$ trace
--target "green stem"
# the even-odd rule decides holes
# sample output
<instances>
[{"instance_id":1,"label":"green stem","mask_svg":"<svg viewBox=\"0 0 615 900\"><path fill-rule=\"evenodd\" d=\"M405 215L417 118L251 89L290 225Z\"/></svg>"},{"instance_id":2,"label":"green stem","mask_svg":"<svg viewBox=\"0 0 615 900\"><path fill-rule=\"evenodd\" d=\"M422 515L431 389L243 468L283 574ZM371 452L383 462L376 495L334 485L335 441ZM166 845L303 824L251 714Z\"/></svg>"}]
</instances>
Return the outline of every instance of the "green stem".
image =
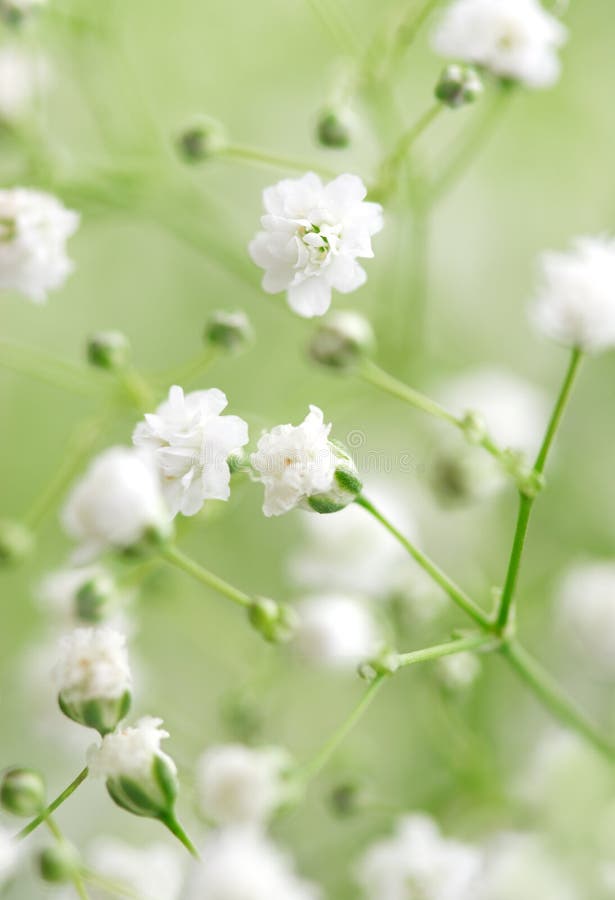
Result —
<instances>
[{"instance_id":1,"label":"green stem","mask_svg":"<svg viewBox=\"0 0 615 900\"><path fill-rule=\"evenodd\" d=\"M390 522L373 505L365 496L359 495L354 502L364 508L390 532L407 551L410 555L461 609L483 628L490 628L491 624L488 615L459 587L430 559L417 548Z\"/></svg>"},{"instance_id":2,"label":"green stem","mask_svg":"<svg viewBox=\"0 0 615 900\"><path fill-rule=\"evenodd\" d=\"M442 104L438 102L424 112L420 118L408 129L399 138L392 152L381 163L379 178L375 187L370 194L380 200L386 200L397 188L400 170L412 147L418 139L445 108Z\"/></svg>"},{"instance_id":3,"label":"green stem","mask_svg":"<svg viewBox=\"0 0 615 900\"><path fill-rule=\"evenodd\" d=\"M492 649L499 645L498 640L491 635L483 634L478 634L440 644L414 651L398 654L397 658L400 668L423 662L441 658L447 656L474 650L487 645L492 645Z\"/></svg>"},{"instance_id":4,"label":"green stem","mask_svg":"<svg viewBox=\"0 0 615 900\"><path fill-rule=\"evenodd\" d=\"M183 845L194 858L199 859L199 853L183 828L174 816L166 816L161 819L162 822Z\"/></svg>"},{"instance_id":5,"label":"green stem","mask_svg":"<svg viewBox=\"0 0 615 900\"><path fill-rule=\"evenodd\" d=\"M171 545L163 550L162 555L164 559L172 565L188 574L203 584L231 600L238 605L246 608L251 606L252 602L250 596L233 586L205 568L182 552L176 547Z\"/></svg>"},{"instance_id":6,"label":"green stem","mask_svg":"<svg viewBox=\"0 0 615 900\"><path fill-rule=\"evenodd\" d=\"M539 474L543 473L549 452L566 408L582 359L582 351L576 347L572 352L567 371L555 405L540 449L534 465L534 471Z\"/></svg>"},{"instance_id":7,"label":"green stem","mask_svg":"<svg viewBox=\"0 0 615 900\"><path fill-rule=\"evenodd\" d=\"M36 817L16 835L16 840L21 840L25 838L49 818L50 815L65 802L83 782L87 778L89 770L86 766L64 791Z\"/></svg>"},{"instance_id":8,"label":"green stem","mask_svg":"<svg viewBox=\"0 0 615 900\"><path fill-rule=\"evenodd\" d=\"M166 385L176 384L181 385L188 384L207 372L212 365L220 355L219 347L207 346L202 353L178 368L154 375L156 382Z\"/></svg>"},{"instance_id":9,"label":"green stem","mask_svg":"<svg viewBox=\"0 0 615 900\"><path fill-rule=\"evenodd\" d=\"M304 174L310 171L316 172L326 178L336 178L339 173L333 171L319 164L296 159L280 155L243 145L232 144L225 147L220 155L233 160L251 163L267 168L281 169Z\"/></svg>"},{"instance_id":10,"label":"green stem","mask_svg":"<svg viewBox=\"0 0 615 900\"><path fill-rule=\"evenodd\" d=\"M0 366L12 371L34 377L43 382L85 397L95 397L100 394L101 382L90 375L89 371L43 352L4 341L0 341Z\"/></svg>"},{"instance_id":11,"label":"green stem","mask_svg":"<svg viewBox=\"0 0 615 900\"><path fill-rule=\"evenodd\" d=\"M326 9L323 9L320 0L308 0L308 4L311 10L324 30L330 34L334 42L338 44L339 49L344 53L352 57L357 56L360 52L360 48L357 43L355 36L344 17L336 15L335 4L330 3L326 3Z\"/></svg>"},{"instance_id":12,"label":"green stem","mask_svg":"<svg viewBox=\"0 0 615 900\"><path fill-rule=\"evenodd\" d=\"M81 872L77 871L73 871L71 875L71 880L77 894L81 900L88 900L88 896ZM52 817L48 816L46 820L46 824L53 836L59 844L66 843L66 840L60 828Z\"/></svg>"},{"instance_id":13,"label":"green stem","mask_svg":"<svg viewBox=\"0 0 615 900\"><path fill-rule=\"evenodd\" d=\"M98 887L107 893L128 900L147 900L142 895L135 892L129 887L106 878L91 870L87 869L83 871L83 878L95 887Z\"/></svg>"}]
</instances>

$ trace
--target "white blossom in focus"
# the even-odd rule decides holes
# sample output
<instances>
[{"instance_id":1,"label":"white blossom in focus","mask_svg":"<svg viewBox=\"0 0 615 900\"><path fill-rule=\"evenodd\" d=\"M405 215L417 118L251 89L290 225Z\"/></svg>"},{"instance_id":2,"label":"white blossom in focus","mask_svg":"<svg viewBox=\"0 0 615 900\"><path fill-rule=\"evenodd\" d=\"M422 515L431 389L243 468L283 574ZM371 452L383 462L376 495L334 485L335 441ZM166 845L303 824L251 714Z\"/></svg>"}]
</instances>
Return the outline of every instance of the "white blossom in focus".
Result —
<instances>
[{"instance_id":1,"label":"white blossom in focus","mask_svg":"<svg viewBox=\"0 0 615 900\"><path fill-rule=\"evenodd\" d=\"M62 522L67 533L81 544L80 559L92 558L105 550L129 548L139 543L149 531L164 533L169 530L169 515L162 496L157 472L150 458L135 449L119 446L109 449L97 456L72 490L62 513Z\"/></svg>"},{"instance_id":2,"label":"white blossom in focus","mask_svg":"<svg viewBox=\"0 0 615 900\"><path fill-rule=\"evenodd\" d=\"M317 900L322 896L316 887L300 878L295 872L292 860L256 828L232 826L210 834L201 851L201 860L196 869L187 896L187 900Z\"/></svg>"},{"instance_id":3,"label":"white blossom in focus","mask_svg":"<svg viewBox=\"0 0 615 900\"><path fill-rule=\"evenodd\" d=\"M576 646L587 665L595 671L601 671L611 675L615 674L615 562L606 560L578 564L571 567L563 576L556 595L556 605L559 621L571 643Z\"/></svg>"},{"instance_id":4,"label":"white blossom in focus","mask_svg":"<svg viewBox=\"0 0 615 900\"><path fill-rule=\"evenodd\" d=\"M134 847L113 837L98 837L87 852L90 868L107 879L129 889L145 900L180 900L184 875L183 856L182 852L164 843L156 843L140 847ZM103 892L88 886L91 896L103 899ZM109 896L104 891L104 897Z\"/></svg>"},{"instance_id":5,"label":"white blossom in focus","mask_svg":"<svg viewBox=\"0 0 615 900\"><path fill-rule=\"evenodd\" d=\"M482 65L497 76L518 81L532 88L545 88L554 84L559 76L561 66L556 51L566 42L567 30L558 20L544 10L538 0L454 0L444 12L432 38L433 49L441 56Z\"/></svg>"},{"instance_id":6,"label":"white blossom in focus","mask_svg":"<svg viewBox=\"0 0 615 900\"><path fill-rule=\"evenodd\" d=\"M152 765L156 756L162 757L171 771L176 772L176 768L172 759L160 749L161 741L170 736L162 727L162 719L148 716L142 718L133 726L127 726L104 736L100 744L91 746L88 751L88 766L93 777L111 778L125 776L142 784L151 782L156 791L158 789L153 780Z\"/></svg>"},{"instance_id":7,"label":"white blossom in focus","mask_svg":"<svg viewBox=\"0 0 615 900\"><path fill-rule=\"evenodd\" d=\"M0 889L8 882L15 872L19 861L20 851L19 845L14 839L14 832L0 826Z\"/></svg>"},{"instance_id":8,"label":"white blossom in focus","mask_svg":"<svg viewBox=\"0 0 615 900\"><path fill-rule=\"evenodd\" d=\"M360 177L348 174L341 175L325 185L317 175L310 173L298 179L285 179L263 191L265 214L261 219L262 229L248 246L253 262L265 270L262 285L267 293L287 292L288 303L295 312L306 318L323 315L330 306L332 288L344 294L356 290L366 281L366 274L356 259L373 257L371 237L382 229L382 210L379 204L364 201L367 191Z\"/></svg>"},{"instance_id":9,"label":"white blossom in focus","mask_svg":"<svg viewBox=\"0 0 615 900\"><path fill-rule=\"evenodd\" d=\"M615 239L606 236L578 237L569 252L548 252L543 254L540 260L539 284L531 311L531 317L536 328L547 337L569 347L577 347L589 353L596 353L615 347Z\"/></svg>"},{"instance_id":10,"label":"white blossom in focus","mask_svg":"<svg viewBox=\"0 0 615 900\"><path fill-rule=\"evenodd\" d=\"M443 837L434 821L426 815L414 814L401 818L392 837L378 841L368 848L357 869L357 878L367 900L475 900L471 890L481 865L482 855L478 849L460 842Z\"/></svg>"},{"instance_id":11,"label":"white blossom in focus","mask_svg":"<svg viewBox=\"0 0 615 900\"><path fill-rule=\"evenodd\" d=\"M45 193L25 188L0 189L0 290L16 290L35 302L45 302L48 291L61 287L74 266L66 254L66 241L77 229L79 222L79 214L66 208L54 197Z\"/></svg>"},{"instance_id":12,"label":"white blossom in focus","mask_svg":"<svg viewBox=\"0 0 615 900\"><path fill-rule=\"evenodd\" d=\"M161 474L162 490L172 515L180 512L188 516L196 514L207 499L228 500L230 493L230 473L228 457L248 442L248 426L240 417L220 414L228 404L224 393L217 389L195 391L185 395L181 387L176 385L170 388L168 400L158 407L155 414L145 414L145 421L138 424L133 434L133 441L136 446L152 451Z\"/></svg>"},{"instance_id":13,"label":"white blossom in focus","mask_svg":"<svg viewBox=\"0 0 615 900\"><path fill-rule=\"evenodd\" d=\"M487 845L485 856L485 864L476 882L475 891L471 894L472 900L557 900L581 900L581 896L573 885L569 875L539 837L531 834L509 833L499 835Z\"/></svg>"},{"instance_id":14,"label":"white blossom in focus","mask_svg":"<svg viewBox=\"0 0 615 900\"><path fill-rule=\"evenodd\" d=\"M292 645L298 656L315 665L342 670L354 670L359 663L373 657L381 647L383 641L375 620L366 602L356 597L333 594L323 594L303 599L295 607L297 618L293 634Z\"/></svg>"},{"instance_id":15,"label":"white blossom in focus","mask_svg":"<svg viewBox=\"0 0 615 900\"><path fill-rule=\"evenodd\" d=\"M252 748L238 743L211 747L200 758L197 765L198 796L201 810L206 817L221 825L233 824L264 823L284 800L287 786L284 782L284 774L289 765L289 758L285 751L275 747Z\"/></svg>"},{"instance_id":16,"label":"white blossom in focus","mask_svg":"<svg viewBox=\"0 0 615 900\"><path fill-rule=\"evenodd\" d=\"M27 114L31 107L36 94L44 88L48 79L48 69L43 60L25 53L15 46L6 46L0 50L0 120L7 122L13 122L20 119Z\"/></svg>"},{"instance_id":17,"label":"white blossom in focus","mask_svg":"<svg viewBox=\"0 0 615 900\"><path fill-rule=\"evenodd\" d=\"M118 698L131 689L132 681L125 636L107 627L100 628L78 628L60 639L57 664L54 670L54 677L58 690L64 699L69 703L100 699L113 699Z\"/></svg>"}]
</instances>

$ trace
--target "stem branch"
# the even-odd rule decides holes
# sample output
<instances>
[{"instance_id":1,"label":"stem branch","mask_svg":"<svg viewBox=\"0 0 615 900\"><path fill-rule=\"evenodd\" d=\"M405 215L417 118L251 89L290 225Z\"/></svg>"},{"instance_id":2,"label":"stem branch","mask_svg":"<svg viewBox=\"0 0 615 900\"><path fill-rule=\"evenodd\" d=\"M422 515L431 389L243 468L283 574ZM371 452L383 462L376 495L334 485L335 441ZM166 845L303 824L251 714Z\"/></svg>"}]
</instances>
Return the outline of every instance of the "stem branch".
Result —
<instances>
[{"instance_id":1,"label":"stem branch","mask_svg":"<svg viewBox=\"0 0 615 900\"><path fill-rule=\"evenodd\" d=\"M231 600L238 605L246 608L250 606L252 602L250 596L230 584L205 568L185 554L176 547L171 545L165 548L162 553L163 558L169 563L177 568L182 570L203 584Z\"/></svg>"},{"instance_id":2,"label":"stem branch","mask_svg":"<svg viewBox=\"0 0 615 900\"><path fill-rule=\"evenodd\" d=\"M86 766L64 791L36 817L21 830L16 836L17 841L25 838L49 818L57 808L62 805L87 778L89 770Z\"/></svg>"}]
</instances>

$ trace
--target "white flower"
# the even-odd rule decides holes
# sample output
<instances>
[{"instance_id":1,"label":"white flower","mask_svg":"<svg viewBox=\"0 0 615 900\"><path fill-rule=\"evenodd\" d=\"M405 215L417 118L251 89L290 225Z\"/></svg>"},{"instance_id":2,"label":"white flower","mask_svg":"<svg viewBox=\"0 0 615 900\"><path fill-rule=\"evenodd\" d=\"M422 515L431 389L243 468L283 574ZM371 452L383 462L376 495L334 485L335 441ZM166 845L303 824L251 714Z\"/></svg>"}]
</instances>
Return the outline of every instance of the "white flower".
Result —
<instances>
[{"instance_id":1,"label":"white flower","mask_svg":"<svg viewBox=\"0 0 615 900\"><path fill-rule=\"evenodd\" d=\"M0 0L0 15L10 20L14 17L20 18L31 13L36 9L45 5L48 0Z\"/></svg>"},{"instance_id":2,"label":"white flower","mask_svg":"<svg viewBox=\"0 0 615 900\"><path fill-rule=\"evenodd\" d=\"M296 605L297 620L293 634L293 645L298 655L310 663L339 670L354 670L359 663L373 657L381 647L382 637L366 602L356 597L333 594L324 594L306 598Z\"/></svg>"},{"instance_id":3,"label":"white flower","mask_svg":"<svg viewBox=\"0 0 615 900\"><path fill-rule=\"evenodd\" d=\"M366 188L359 177L347 174L341 175L325 185L317 175L309 173L299 179L285 179L264 191L263 198L266 214L260 219L263 229L248 246L253 262L265 270L262 286L269 294L287 290L288 305L297 313L307 318L323 315L330 306L332 289L345 293L357 290L366 280L366 275L356 258L373 258L371 237L382 229L382 212L380 204L365 202Z\"/></svg>"},{"instance_id":4,"label":"white flower","mask_svg":"<svg viewBox=\"0 0 615 900\"><path fill-rule=\"evenodd\" d=\"M281 748L268 747L255 749L239 744L229 744L210 748L199 758L197 771L198 791L201 810L205 816L220 824L264 823L281 803L285 795L284 773L290 762L287 754Z\"/></svg>"},{"instance_id":5,"label":"white flower","mask_svg":"<svg viewBox=\"0 0 615 900\"><path fill-rule=\"evenodd\" d=\"M367 850L358 867L358 880L368 900L470 900L476 896L470 890L481 864L481 852L469 845L443 838L434 820L424 815L409 815L398 822L395 834L390 838L378 841Z\"/></svg>"},{"instance_id":6,"label":"white flower","mask_svg":"<svg viewBox=\"0 0 615 900\"><path fill-rule=\"evenodd\" d=\"M47 574L38 585L37 598L43 608L66 622L74 622L82 619L78 614L78 595L80 591L86 584L96 581L100 590L104 589L110 595L114 592L115 586L111 573L101 566L97 565L86 566L60 569Z\"/></svg>"},{"instance_id":7,"label":"white flower","mask_svg":"<svg viewBox=\"0 0 615 900\"><path fill-rule=\"evenodd\" d=\"M604 560L574 565L564 575L557 591L556 602L559 620L568 637L581 653L586 664L596 671L602 671L611 675L615 673L615 562Z\"/></svg>"},{"instance_id":8,"label":"white flower","mask_svg":"<svg viewBox=\"0 0 615 900\"><path fill-rule=\"evenodd\" d=\"M238 416L220 415L228 403L225 394L217 389L195 391L185 395L181 387L174 386L170 388L168 400L161 404L154 414L146 414L145 421L138 424L133 435L133 441L136 446L154 451L154 457L162 476L162 490L172 514L194 515L201 509L206 499L228 500L230 493L230 472L227 457L248 443L248 425Z\"/></svg>"},{"instance_id":9,"label":"white flower","mask_svg":"<svg viewBox=\"0 0 615 900\"><path fill-rule=\"evenodd\" d=\"M133 847L115 838L107 837L99 837L89 849L88 856L90 867L110 881L129 889L144 900L180 900L183 878L183 855L174 848L162 843L156 843L143 847ZM98 899L99 894L95 890L93 895Z\"/></svg>"},{"instance_id":10,"label":"white flower","mask_svg":"<svg viewBox=\"0 0 615 900\"><path fill-rule=\"evenodd\" d=\"M60 287L74 267L66 254L65 242L77 229L79 222L79 214L64 208L58 200L49 194L24 188L0 190L0 290L17 290L36 302L44 302L48 291Z\"/></svg>"},{"instance_id":11,"label":"white flower","mask_svg":"<svg viewBox=\"0 0 615 900\"><path fill-rule=\"evenodd\" d=\"M454 0L450 7L445 11L433 36L433 48L439 55L482 65L498 76L515 80L534 88L548 87L555 83L560 74L560 65L556 50L566 41L567 31L559 21L545 11L537 0Z\"/></svg>"},{"instance_id":12,"label":"white flower","mask_svg":"<svg viewBox=\"0 0 615 900\"><path fill-rule=\"evenodd\" d=\"M21 118L28 112L36 95L45 85L48 79L48 70L43 60L25 53L16 47L8 46L0 50L0 119L8 122L12 122Z\"/></svg>"},{"instance_id":13,"label":"white flower","mask_svg":"<svg viewBox=\"0 0 615 900\"><path fill-rule=\"evenodd\" d=\"M189 900L318 900L320 893L314 886L300 879L294 870L291 860L274 844L255 828L233 826L211 834L202 849L201 858L187 896Z\"/></svg>"},{"instance_id":14,"label":"white flower","mask_svg":"<svg viewBox=\"0 0 615 900\"><path fill-rule=\"evenodd\" d=\"M20 854L19 845L14 839L13 833L5 829L0 827L0 888L8 882L15 872L19 859Z\"/></svg>"},{"instance_id":15,"label":"white flower","mask_svg":"<svg viewBox=\"0 0 615 900\"><path fill-rule=\"evenodd\" d=\"M100 699L112 699L120 697L133 686L124 635L110 628L101 628L78 628L60 639L57 665L54 670L54 676L58 690L68 703Z\"/></svg>"},{"instance_id":16,"label":"white flower","mask_svg":"<svg viewBox=\"0 0 615 900\"><path fill-rule=\"evenodd\" d=\"M603 236L577 238L569 252L547 252L541 256L540 281L531 313L533 321L538 330L549 338L567 346L580 348L588 353L596 353L615 346L615 239Z\"/></svg>"},{"instance_id":17,"label":"white flower","mask_svg":"<svg viewBox=\"0 0 615 900\"><path fill-rule=\"evenodd\" d=\"M485 856L485 864L471 896L473 900L553 900L580 900L580 896L572 885L569 874L562 869L558 861L549 851L539 837L529 834L510 833L499 835L488 845Z\"/></svg>"},{"instance_id":18,"label":"white flower","mask_svg":"<svg viewBox=\"0 0 615 900\"><path fill-rule=\"evenodd\" d=\"M463 690L469 688L481 673L481 663L476 654L469 652L462 652L443 657L437 663L438 674L444 685L452 690Z\"/></svg>"},{"instance_id":19,"label":"white flower","mask_svg":"<svg viewBox=\"0 0 615 900\"><path fill-rule=\"evenodd\" d=\"M158 476L150 459L134 449L118 446L109 449L97 456L72 491L62 513L62 522L67 533L82 543L82 558L90 558L107 549L127 548L138 544L149 531L164 533L169 528L169 516L162 497Z\"/></svg>"},{"instance_id":20,"label":"white flower","mask_svg":"<svg viewBox=\"0 0 615 900\"><path fill-rule=\"evenodd\" d=\"M128 726L105 736L100 745L93 745L88 752L88 764L91 776L109 778L123 775L136 779L149 778L151 767L154 757L162 755L172 768L176 770L173 760L159 749L162 740L169 737L169 733L161 728L163 719L147 716L137 721L136 726Z\"/></svg>"}]
</instances>

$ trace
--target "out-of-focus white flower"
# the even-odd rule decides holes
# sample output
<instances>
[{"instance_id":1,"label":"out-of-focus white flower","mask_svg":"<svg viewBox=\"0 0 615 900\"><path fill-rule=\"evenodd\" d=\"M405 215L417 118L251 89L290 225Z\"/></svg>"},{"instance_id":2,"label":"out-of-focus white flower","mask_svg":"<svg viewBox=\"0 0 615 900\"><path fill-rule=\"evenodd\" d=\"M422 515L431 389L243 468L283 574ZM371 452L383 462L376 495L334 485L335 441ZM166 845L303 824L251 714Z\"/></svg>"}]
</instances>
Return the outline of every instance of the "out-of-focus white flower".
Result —
<instances>
[{"instance_id":1,"label":"out-of-focus white flower","mask_svg":"<svg viewBox=\"0 0 615 900\"><path fill-rule=\"evenodd\" d=\"M264 191L263 198L266 214L260 219L263 229L248 246L253 262L265 270L262 286L269 293L287 292L288 304L298 314L307 318L323 315L330 306L332 289L345 293L357 290L366 280L366 275L356 258L373 258L371 237L382 229L382 210L379 204L364 201L367 191L360 178L349 174L341 175L325 185L317 175L309 173L299 179L285 179Z\"/></svg>"},{"instance_id":2,"label":"out-of-focus white flower","mask_svg":"<svg viewBox=\"0 0 615 900\"><path fill-rule=\"evenodd\" d=\"M358 664L374 656L380 648L383 642L374 618L365 601L356 597L333 594L324 594L306 598L296 605L297 620L293 636L293 646L298 655L310 663L341 670L355 669Z\"/></svg>"},{"instance_id":3,"label":"out-of-focus white flower","mask_svg":"<svg viewBox=\"0 0 615 900\"><path fill-rule=\"evenodd\" d=\"M45 5L48 0L0 0L0 17L10 23L17 23L27 16L33 13L39 8Z\"/></svg>"},{"instance_id":4,"label":"out-of-focus white flower","mask_svg":"<svg viewBox=\"0 0 615 900\"><path fill-rule=\"evenodd\" d=\"M198 762L197 774L200 808L205 816L222 825L252 823L264 823L284 800L287 787L283 778L290 763L288 755L283 749L274 747L252 748L239 744L231 744L212 747L203 754Z\"/></svg>"},{"instance_id":5,"label":"out-of-focus white flower","mask_svg":"<svg viewBox=\"0 0 615 900\"><path fill-rule=\"evenodd\" d=\"M258 442L256 452L251 455L251 463L257 477L265 487L263 511L266 516L282 515L300 504L320 512L331 512L341 509L353 500L362 487L353 464L347 454L329 440L331 424L324 424L322 411L311 404L309 413L298 427L288 424L280 425L262 435Z\"/></svg>"},{"instance_id":6,"label":"out-of-focus white flower","mask_svg":"<svg viewBox=\"0 0 615 900\"><path fill-rule=\"evenodd\" d=\"M217 389L195 391L185 395L181 387L176 385L170 388L168 400L158 407L155 414L145 414L145 421L138 424L133 434L133 441L136 446L152 451L162 477L162 488L172 516L180 512L188 516L196 514L207 499L228 500L230 493L230 473L228 457L248 442L248 427L245 421L234 415L221 415L228 402L224 393Z\"/></svg>"},{"instance_id":7,"label":"out-of-focus white flower","mask_svg":"<svg viewBox=\"0 0 615 900\"><path fill-rule=\"evenodd\" d=\"M142 847L134 847L122 841L109 837L98 837L89 849L87 855L91 868L109 880L129 889L145 900L179 900L181 893L184 874L183 854L174 848L162 843L156 843ZM95 888L88 886L91 895L98 900L99 894ZM102 900L103 892L99 895Z\"/></svg>"},{"instance_id":8,"label":"out-of-focus white flower","mask_svg":"<svg viewBox=\"0 0 615 900\"><path fill-rule=\"evenodd\" d=\"M537 329L549 338L567 346L576 347L590 353L597 353L615 346L615 239L603 236L577 238L569 252L547 252L541 256L539 285L531 312L531 316Z\"/></svg>"},{"instance_id":9,"label":"out-of-focus white flower","mask_svg":"<svg viewBox=\"0 0 615 900\"><path fill-rule=\"evenodd\" d=\"M77 229L79 222L79 214L65 208L55 197L39 191L23 188L0 190L0 290L16 290L39 304L46 300L47 292L60 287L74 267L66 253L66 241Z\"/></svg>"},{"instance_id":10,"label":"out-of-focus white flower","mask_svg":"<svg viewBox=\"0 0 615 900\"><path fill-rule=\"evenodd\" d=\"M37 599L44 610L51 613L64 623L87 622L97 622L108 618L113 611L117 597L117 590L112 574L99 564L80 567L59 569L46 575L39 584L37 590Z\"/></svg>"},{"instance_id":11,"label":"out-of-focus white flower","mask_svg":"<svg viewBox=\"0 0 615 900\"><path fill-rule=\"evenodd\" d=\"M556 595L556 604L560 622L567 635L583 656L587 664L597 671L602 671L611 674L615 673L615 562L604 560L573 565L563 576Z\"/></svg>"},{"instance_id":12,"label":"out-of-focus white flower","mask_svg":"<svg viewBox=\"0 0 615 900\"><path fill-rule=\"evenodd\" d=\"M37 93L44 88L48 80L48 68L43 60L25 53L15 46L6 46L0 50L0 120L7 122L12 122L21 118L27 114Z\"/></svg>"},{"instance_id":13,"label":"out-of-focus white flower","mask_svg":"<svg viewBox=\"0 0 615 900\"><path fill-rule=\"evenodd\" d=\"M443 684L451 690L464 690L471 686L481 673L481 662L476 654L469 652L462 652L443 657L437 662L437 672Z\"/></svg>"},{"instance_id":14,"label":"out-of-focus white flower","mask_svg":"<svg viewBox=\"0 0 615 900\"><path fill-rule=\"evenodd\" d=\"M500 834L487 846L484 865L471 897L476 900L557 900L579 900L580 895L572 884L569 874L563 871L560 863L536 835L516 833Z\"/></svg>"},{"instance_id":15,"label":"out-of-focus white flower","mask_svg":"<svg viewBox=\"0 0 615 900\"><path fill-rule=\"evenodd\" d=\"M6 884L13 875L17 867L20 855L19 850L19 845L14 839L13 833L8 831L8 829L0 828L0 887Z\"/></svg>"},{"instance_id":16,"label":"out-of-focus white flower","mask_svg":"<svg viewBox=\"0 0 615 900\"><path fill-rule=\"evenodd\" d=\"M201 860L196 870L186 900L317 900L321 895L316 887L300 878L295 872L291 859L260 832L255 828L234 826L211 834L201 851Z\"/></svg>"},{"instance_id":17,"label":"out-of-focus white flower","mask_svg":"<svg viewBox=\"0 0 615 900\"><path fill-rule=\"evenodd\" d=\"M455 0L444 13L433 35L433 48L439 55L482 65L498 76L519 81L532 88L546 88L555 83L559 76L560 65L556 50L566 41L567 31L561 23L543 9L538 0Z\"/></svg>"},{"instance_id":18,"label":"out-of-focus white flower","mask_svg":"<svg viewBox=\"0 0 615 900\"><path fill-rule=\"evenodd\" d=\"M358 881L367 900L412 900L469 900L475 896L470 890L481 866L481 852L474 847L443 837L434 821L427 816L418 814L405 817L400 820L393 836L375 843L367 851L360 862L357 872Z\"/></svg>"},{"instance_id":19,"label":"out-of-focus white flower","mask_svg":"<svg viewBox=\"0 0 615 900\"><path fill-rule=\"evenodd\" d=\"M121 549L135 546L150 533L165 534L169 531L169 515L162 496L157 472L150 458L136 449L118 446L106 450L94 459L84 475L73 488L62 514L62 521L67 534L81 542L80 559L90 558L107 549Z\"/></svg>"}]
</instances>

